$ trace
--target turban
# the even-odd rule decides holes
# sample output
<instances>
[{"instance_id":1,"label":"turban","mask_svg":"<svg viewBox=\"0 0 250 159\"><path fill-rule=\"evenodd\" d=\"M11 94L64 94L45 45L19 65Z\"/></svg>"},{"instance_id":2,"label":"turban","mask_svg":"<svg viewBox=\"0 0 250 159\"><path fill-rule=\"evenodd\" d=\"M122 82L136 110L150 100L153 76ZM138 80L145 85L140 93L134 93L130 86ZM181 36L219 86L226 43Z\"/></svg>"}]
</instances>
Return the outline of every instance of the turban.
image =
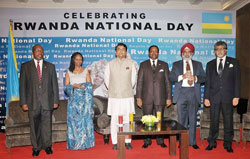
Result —
<instances>
[{"instance_id":1,"label":"turban","mask_svg":"<svg viewBox=\"0 0 250 159\"><path fill-rule=\"evenodd\" d=\"M194 47L191 43L187 43L183 45L181 49L181 55L182 53L186 47L189 48L193 53L195 49Z\"/></svg>"}]
</instances>

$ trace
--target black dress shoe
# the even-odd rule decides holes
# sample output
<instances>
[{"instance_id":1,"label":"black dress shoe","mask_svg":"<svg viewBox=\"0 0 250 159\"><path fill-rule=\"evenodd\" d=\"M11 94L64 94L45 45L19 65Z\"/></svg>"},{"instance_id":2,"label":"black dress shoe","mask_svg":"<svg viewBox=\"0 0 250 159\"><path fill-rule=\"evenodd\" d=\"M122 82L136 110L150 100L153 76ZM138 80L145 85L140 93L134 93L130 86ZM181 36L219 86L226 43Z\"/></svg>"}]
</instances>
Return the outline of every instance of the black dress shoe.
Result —
<instances>
[{"instance_id":1,"label":"black dress shoe","mask_svg":"<svg viewBox=\"0 0 250 159\"><path fill-rule=\"evenodd\" d=\"M148 148L149 144L144 143L142 147L143 148Z\"/></svg>"},{"instance_id":2,"label":"black dress shoe","mask_svg":"<svg viewBox=\"0 0 250 159\"><path fill-rule=\"evenodd\" d=\"M232 147L226 147L225 149L228 151L226 152L233 153L233 151Z\"/></svg>"},{"instance_id":3,"label":"black dress shoe","mask_svg":"<svg viewBox=\"0 0 250 159\"><path fill-rule=\"evenodd\" d=\"M133 149L132 145L129 143L125 143L125 145L126 149L130 150Z\"/></svg>"},{"instance_id":4,"label":"black dress shoe","mask_svg":"<svg viewBox=\"0 0 250 159\"><path fill-rule=\"evenodd\" d=\"M215 146L209 145L208 145L206 149L204 149L209 151L212 150L214 148L216 148L216 144Z\"/></svg>"},{"instance_id":5,"label":"black dress shoe","mask_svg":"<svg viewBox=\"0 0 250 159\"><path fill-rule=\"evenodd\" d=\"M33 149L32 156L34 157L39 156L40 151L34 151Z\"/></svg>"},{"instance_id":6,"label":"black dress shoe","mask_svg":"<svg viewBox=\"0 0 250 159\"><path fill-rule=\"evenodd\" d=\"M167 148L167 145L163 143L159 145L163 148Z\"/></svg>"},{"instance_id":7,"label":"black dress shoe","mask_svg":"<svg viewBox=\"0 0 250 159\"><path fill-rule=\"evenodd\" d=\"M193 149L200 149L198 145L193 145L193 147L192 145Z\"/></svg>"},{"instance_id":8,"label":"black dress shoe","mask_svg":"<svg viewBox=\"0 0 250 159\"><path fill-rule=\"evenodd\" d=\"M117 150L118 149L117 144L114 144L112 148L113 150Z\"/></svg>"},{"instance_id":9,"label":"black dress shoe","mask_svg":"<svg viewBox=\"0 0 250 159\"><path fill-rule=\"evenodd\" d=\"M53 152L51 148L52 147L47 147L45 150L46 154L53 154Z\"/></svg>"}]
</instances>

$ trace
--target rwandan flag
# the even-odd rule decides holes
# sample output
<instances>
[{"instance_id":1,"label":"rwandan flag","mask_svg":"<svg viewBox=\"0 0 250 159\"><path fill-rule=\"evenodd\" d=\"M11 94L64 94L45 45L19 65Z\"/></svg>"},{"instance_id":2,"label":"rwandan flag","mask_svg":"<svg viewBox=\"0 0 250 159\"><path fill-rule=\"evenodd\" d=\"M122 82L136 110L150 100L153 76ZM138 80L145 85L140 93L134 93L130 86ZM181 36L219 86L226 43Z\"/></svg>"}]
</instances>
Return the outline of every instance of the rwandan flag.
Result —
<instances>
[{"instance_id":1,"label":"rwandan flag","mask_svg":"<svg viewBox=\"0 0 250 159\"><path fill-rule=\"evenodd\" d=\"M202 33L205 34L232 34L232 13L202 13Z\"/></svg>"},{"instance_id":2,"label":"rwandan flag","mask_svg":"<svg viewBox=\"0 0 250 159\"><path fill-rule=\"evenodd\" d=\"M16 56L14 48L14 41L12 27L10 23L9 27L8 42L8 51L7 68L7 85L6 102L6 117L8 117L8 103L11 101L15 101L19 100L19 87L18 70L17 65Z\"/></svg>"}]
</instances>

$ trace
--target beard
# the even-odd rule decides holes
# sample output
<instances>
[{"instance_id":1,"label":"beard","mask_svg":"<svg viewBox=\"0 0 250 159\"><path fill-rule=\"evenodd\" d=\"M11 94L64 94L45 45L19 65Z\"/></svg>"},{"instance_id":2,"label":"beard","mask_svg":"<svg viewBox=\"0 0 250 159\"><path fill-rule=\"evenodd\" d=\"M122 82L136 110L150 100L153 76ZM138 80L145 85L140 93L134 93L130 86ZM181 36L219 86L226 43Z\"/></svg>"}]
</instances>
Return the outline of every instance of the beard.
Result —
<instances>
[{"instance_id":1,"label":"beard","mask_svg":"<svg viewBox=\"0 0 250 159\"><path fill-rule=\"evenodd\" d=\"M220 58L224 57L224 54L222 53L217 53L216 56Z\"/></svg>"},{"instance_id":2,"label":"beard","mask_svg":"<svg viewBox=\"0 0 250 159\"><path fill-rule=\"evenodd\" d=\"M192 55L188 56L186 56L182 55L182 59L185 60L191 60L192 59Z\"/></svg>"}]
</instances>

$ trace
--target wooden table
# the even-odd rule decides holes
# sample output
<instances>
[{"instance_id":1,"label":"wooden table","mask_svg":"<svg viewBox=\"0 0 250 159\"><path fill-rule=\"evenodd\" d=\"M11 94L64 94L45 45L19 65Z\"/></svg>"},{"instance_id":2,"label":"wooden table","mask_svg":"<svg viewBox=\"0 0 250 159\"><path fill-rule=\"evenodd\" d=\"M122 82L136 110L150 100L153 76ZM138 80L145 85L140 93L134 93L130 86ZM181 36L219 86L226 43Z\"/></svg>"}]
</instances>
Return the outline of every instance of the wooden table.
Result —
<instances>
[{"instance_id":1,"label":"wooden table","mask_svg":"<svg viewBox=\"0 0 250 159\"><path fill-rule=\"evenodd\" d=\"M179 158L182 159L188 159L189 157L188 147L189 145L189 137L188 130L176 121L172 120L165 120L158 123L153 127L146 127L141 121L137 121L130 124L124 124L123 127L118 127L118 134L117 132L118 140L118 154L117 158L120 159L125 159L125 138L128 138L129 136L138 135L164 135L166 134L170 136L169 141L169 152L170 156L175 156L176 154L176 135L180 135L179 141L180 139Z\"/></svg>"}]
</instances>

